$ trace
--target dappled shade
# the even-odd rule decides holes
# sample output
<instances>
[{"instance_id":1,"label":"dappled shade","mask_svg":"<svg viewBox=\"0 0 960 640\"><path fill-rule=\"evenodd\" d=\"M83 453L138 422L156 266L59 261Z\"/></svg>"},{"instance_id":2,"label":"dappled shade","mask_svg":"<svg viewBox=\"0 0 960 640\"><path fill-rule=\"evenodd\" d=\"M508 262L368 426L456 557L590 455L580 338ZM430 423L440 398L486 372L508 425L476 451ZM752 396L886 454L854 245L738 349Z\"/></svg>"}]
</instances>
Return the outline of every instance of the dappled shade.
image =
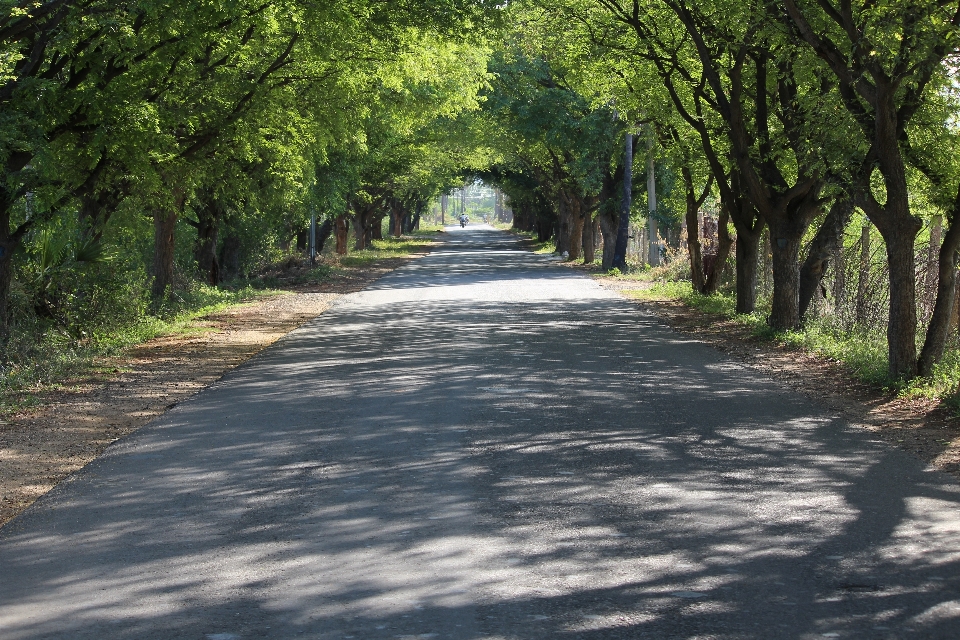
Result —
<instances>
[{"instance_id":1,"label":"dappled shade","mask_svg":"<svg viewBox=\"0 0 960 640\"><path fill-rule=\"evenodd\" d=\"M804 399L685 336L675 335L637 307L546 258L522 252L507 234L476 227L454 232L437 250L355 295L122 443L0 531L0 614L4 638L346 638L562 638L871 636L886 628L930 638L955 636L960 626L960 515L956 483L876 441Z\"/></svg>"}]
</instances>

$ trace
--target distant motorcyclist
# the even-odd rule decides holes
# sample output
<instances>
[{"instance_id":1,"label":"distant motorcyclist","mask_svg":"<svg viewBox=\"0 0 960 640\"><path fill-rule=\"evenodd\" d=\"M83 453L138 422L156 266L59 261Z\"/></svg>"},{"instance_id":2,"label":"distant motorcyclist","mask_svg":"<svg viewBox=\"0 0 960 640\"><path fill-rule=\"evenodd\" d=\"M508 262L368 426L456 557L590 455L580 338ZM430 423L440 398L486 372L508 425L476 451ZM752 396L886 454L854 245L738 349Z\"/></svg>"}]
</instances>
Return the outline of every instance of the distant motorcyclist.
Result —
<instances>
[{"instance_id":1,"label":"distant motorcyclist","mask_svg":"<svg viewBox=\"0 0 960 640\"><path fill-rule=\"evenodd\" d=\"M466 214L462 214L459 218L460 223L462 228L464 228L468 222L468 218Z\"/></svg>"}]
</instances>

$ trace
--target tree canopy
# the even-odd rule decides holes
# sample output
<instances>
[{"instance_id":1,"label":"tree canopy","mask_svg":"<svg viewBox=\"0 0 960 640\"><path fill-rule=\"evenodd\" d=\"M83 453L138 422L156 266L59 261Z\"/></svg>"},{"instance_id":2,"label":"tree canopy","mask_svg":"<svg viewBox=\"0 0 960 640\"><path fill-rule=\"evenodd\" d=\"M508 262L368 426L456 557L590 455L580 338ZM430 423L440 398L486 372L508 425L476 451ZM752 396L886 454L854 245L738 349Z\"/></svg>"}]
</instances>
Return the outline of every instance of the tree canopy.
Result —
<instances>
[{"instance_id":1,"label":"tree canopy","mask_svg":"<svg viewBox=\"0 0 960 640\"><path fill-rule=\"evenodd\" d=\"M957 258L960 247L956 61L960 39L960 3L916 0L892 3L785 0L781 2L582 0L331 2L105 2L101 0L4 0L0 28L0 337L7 341L26 307L54 318L65 313L50 288L50 247L73 253L67 270L110 259L155 302L171 294L184 264L193 265L189 276L216 286L249 270L251 258L300 236L313 214L336 230L338 251L368 247L386 219L395 236L407 232L440 194L478 179L498 187L510 200L516 228L553 242L558 255L592 264L610 269L630 227L646 221L652 254L683 249L692 287L704 295L720 290L730 261L739 313L763 311L772 330L794 330L805 324L846 240L846 230L861 214L879 233L885 254L883 298L890 377L926 376L943 356L957 321ZM937 258L927 281L917 275L924 245ZM758 283L768 262L773 284L769 296L758 301ZM936 293L917 292L929 279ZM115 281L88 285L117 290Z\"/></svg>"}]
</instances>

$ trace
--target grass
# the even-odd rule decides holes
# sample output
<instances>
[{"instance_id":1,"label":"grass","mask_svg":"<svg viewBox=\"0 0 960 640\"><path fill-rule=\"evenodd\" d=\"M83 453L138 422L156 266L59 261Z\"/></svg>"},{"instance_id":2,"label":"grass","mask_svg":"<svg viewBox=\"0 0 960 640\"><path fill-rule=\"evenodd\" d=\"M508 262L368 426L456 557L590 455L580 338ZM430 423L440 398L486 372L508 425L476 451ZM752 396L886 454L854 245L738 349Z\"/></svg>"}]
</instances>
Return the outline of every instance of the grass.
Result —
<instances>
[{"instance_id":1,"label":"grass","mask_svg":"<svg viewBox=\"0 0 960 640\"><path fill-rule=\"evenodd\" d=\"M830 326L827 320L813 321L798 331L775 331L766 324L765 313L761 311L745 315L735 313L735 296L726 292L707 296L694 292L689 282L680 281L654 282L650 288L624 292L640 301L678 301L703 313L728 319L749 329L754 336L764 341L814 353L824 358L841 363L859 380L907 398L924 398L941 401L960 413L960 348L949 349L930 376L915 379L907 382L892 380L888 377L887 346L885 336L878 332L864 331L849 332Z\"/></svg>"},{"instance_id":2,"label":"grass","mask_svg":"<svg viewBox=\"0 0 960 640\"><path fill-rule=\"evenodd\" d=\"M541 242L537 238L537 234L534 232L527 232L518 230L510 227L508 231L526 239L531 242L534 253L544 255L553 254L555 251L555 243L549 240Z\"/></svg>"},{"instance_id":3,"label":"grass","mask_svg":"<svg viewBox=\"0 0 960 640\"><path fill-rule=\"evenodd\" d=\"M59 331L49 329L38 340L25 336L11 341L5 361L0 367L0 416L36 405L36 394L60 388L67 379L103 372L103 365L98 363L102 358L119 355L129 348L163 335L196 334L205 330L194 326L197 319L249 301L280 294L280 291L255 289L248 286L232 290L199 284L189 289L168 295L157 307L154 314L144 314L125 324L107 331L95 332L79 341Z\"/></svg>"},{"instance_id":4,"label":"grass","mask_svg":"<svg viewBox=\"0 0 960 640\"><path fill-rule=\"evenodd\" d=\"M339 265L346 267L363 267L384 259L405 257L415 253L423 251L430 247L437 232L420 230L411 235L398 238L386 238L382 240L373 240L370 248L360 251L351 252L339 258Z\"/></svg>"}]
</instances>

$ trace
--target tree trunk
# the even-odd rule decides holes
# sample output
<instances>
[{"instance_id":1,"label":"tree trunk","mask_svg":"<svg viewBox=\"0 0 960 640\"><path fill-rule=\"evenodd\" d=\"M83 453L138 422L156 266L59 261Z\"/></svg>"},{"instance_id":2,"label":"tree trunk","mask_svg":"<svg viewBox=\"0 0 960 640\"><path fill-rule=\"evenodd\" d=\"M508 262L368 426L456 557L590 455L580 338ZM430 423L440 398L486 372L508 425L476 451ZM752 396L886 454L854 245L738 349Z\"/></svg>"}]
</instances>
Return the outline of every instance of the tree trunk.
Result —
<instances>
[{"instance_id":1,"label":"tree trunk","mask_svg":"<svg viewBox=\"0 0 960 640\"><path fill-rule=\"evenodd\" d=\"M581 250L583 239L584 228L589 226L585 220L583 202L577 195L569 195L568 200L570 226L568 247L569 245L569 260L574 261L581 257Z\"/></svg>"},{"instance_id":2,"label":"tree trunk","mask_svg":"<svg viewBox=\"0 0 960 640\"><path fill-rule=\"evenodd\" d=\"M571 212L567 200L561 190L558 196L558 204L557 208L558 220L558 226L555 241L555 252L562 255L565 252L570 254L571 222Z\"/></svg>"},{"instance_id":3,"label":"tree trunk","mask_svg":"<svg viewBox=\"0 0 960 640\"><path fill-rule=\"evenodd\" d=\"M222 215L222 211L218 204L213 202L201 203L197 210L198 222L196 226L198 235L195 247L195 256L200 272L204 274L208 283L212 286L218 285L222 280L217 252L220 223Z\"/></svg>"},{"instance_id":4,"label":"tree trunk","mask_svg":"<svg viewBox=\"0 0 960 640\"><path fill-rule=\"evenodd\" d=\"M0 183L0 347L7 345L10 335L10 325L11 319L10 298L13 276L13 254L19 243L19 238L14 237L10 229L11 215L15 197L8 185Z\"/></svg>"},{"instance_id":5,"label":"tree trunk","mask_svg":"<svg viewBox=\"0 0 960 640\"><path fill-rule=\"evenodd\" d=\"M583 230L583 258L584 264L593 264L596 259L596 255L597 241L599 229L599 215L596 217L589 213L585 213L585 222Z\"/></svg>"},{"instance_id":6,"label":"tree trunk","mask_svg":"<svg viewBox=\"0 0 960 640\"><path fill-rule=\"evenodd\" d=\"M733 240L730 235L728 227L729 223L729 212L724 208L720 213L717 226L717 250L709 266L705 262L705 274L706 278L704 294L712 296L719 288L731 249L733 245Z\"/></svg>"},{"instance_id":7,"label":"tree trunk","mask_svg":"<svg viewBox=\"0 0 960 640\"><path fill-rule=\"evenodd\" d=\"M370 240L370 229L372 213L372 208L369 205L356 207L355 212L351 217L355 238L355 251L363 251L368 245Z\"/></svg>"},{"instance_id":8,"label":"tree trunk","mask_svg":"<svg viewBox=\"0 0 960 640\"><path fill-rule=\"evenodd\" d=\"M391 203L390 210L390 223L391 235L397 238L401 237L403 234L403 221L404 215L399 203Z\"/></svg>"},{"instance_id":9,"label":"tree trunk","mask_svg":"<svg viewBox=\"0 0 960 640\"><path fill-rule=\"evenodd\" d=\"M918 363L916 337L917 328L915 251L914 242L920 224L912 219L913 225L895 225L902 228L899 233L891 229L883 234L887 249L889 275L890 303L887 334L888 338L889 373L893 379L910 379L916 376Z\"/></svg>"},{"instance_id":10,"label":"tree trunk","mask_svg":"<svg viewBox=\"0 0 960 640\"><path fill-rule=\"evenodd\" d=\"M537 215L536 220L536 229L537 237L539 242L546 242L553 236L553 225L550 220Z\"/></svg>"},{"instance_id":11,"label":"tree trunk","mask_svg":"<svg viewBox=\"0 0 960 640\"><path fill-rule=\"evenodd\" d=\"M614 262L614 256L618 234L619 218L612 209L608 208L597 216L601 233L603 238L601 262L601 269L605 272L613 268Z\"/></svg>"},{"instance_id":12,"label":"tree trunk","mask_svg":"<svg viewBox=\"0 0 960 640\"><path fill-rule=\"evenodd\" d=\"M706 279L703 260L702 247L699 236L699 215L696 209L692 210L688 205L685 217L687 236L687 250L689 259L692 287L694 291L702 294L706 294Z\"/></svg>"},{"instance_id":13,"label":"tree trunk","mask_svg":"<svg viewBox=\"0 0 960 640\"><path fill-rule=\"evenodd\" d=\"M5 346L9 340L10 332L11 309L9 303L13 277L12 244L8 242L8 238L1 238L0 243L0 347ZM0 229L0 234L8 235L7 228Z\"/></svg>"},{"instance_id":14,"label":"tree trunk","mask_svg":"<svg viewBox=\"0 0 960 640\"><path fill-rule=\"evenodd\" d=\"M335 230L336 247L335 250L338 255L345 255L347 252L347 248L349 228L349 216L344 214L337 217L334 224Z\"/></svg>"},{"instance_id":15,"label":"tree trunk","mask_svg":"<svg viewBox=\"0 0 960 640\"><path fill-rule=\"evenodd\" d=\"M808 254L800 270L799 301L800 320L803 322L811 300L819 287L829 266L831 257L836 256L842 249L844 231L849 223L854 209L852 201L845 197L840 197L834 202L811 243ZM836 290L834 294L835 303L839 303ZM839 263L835 268L835 273L839 267Z\"/></svg>"},{"instance_id":16,"label":"tree trunk","mask_svg":"<svg viewBox=\"0 0 960 640\"><path fill-rule=\"evenodd\" d=\"M633 142L633 137L632 133L625 133L625 139L622 189L622 195L619 221L612 268L616 268L626 272L626 256L629 237L629 221L632 203Z\"/></svg>"},{"instance_id":17,"label":"tree trunk","mask_svg":"<svg viewBox=\"0 0 960 640\"><path fill-rule=\"evenodd\" d=\"M938 266L938 257L942 242L942 215L934 215L931 220L927 260L927 268L924 280L924 315L931 313L938 294L937 276L939 271Z\"/></svg>"},{"instance_id":18,"label":"tree trunk","mask_svg":"<svg viewBox=\"0 0 960 640\"><path fill-rule=\"evenodd\" d=\"M153 212L155 239L152 273L154 277L151 292L154 299L162 298L174 280L175 232L178 219L178 211L174 208L156 208Z\"/></svg>"},{"instance_id":19,"label":"tree trunk","mask_svg":"<svg viewBox=\"0 0 960 640\"><path fill-rule=\"evenodd\" d=\"M937 295L924 343L918 362L918 374L924 376L930 375L935 364L942 359L951 328L951 324L956 295L957 279L957 259L960 248L960 222L957 218L960 213L960 193L958 193L957 203L939 253L938 268Z\"/></svg>"},{"instance_id":20,"label":"tree trunk","mask_svg":"<svg viewBox=\"0 0 960 640\"><path fill-rule=\"evenodd\" d=\"M769 224L762 234L761 247L761 256L760 273L761 283L760 288L764 295L771 293L774 285L774 265L773 248Z\"/></svg>"},{"instance_id":21,"label":"tree trunk","mask_svg":"<svg viewBox=\"0 0 960 640\"><path fill-rule=\"evenodd\" d=\"M706 278L703 260L702 245L700 239L700 208L708 195L713 183L712 176L708 181L700 198L697 197L692 173L687 166L682 166L681 171L685 189L685 222L687 237L687 249L690 266L692 287L695 292L706 294Z\"/></svg>"},{"instance_id":22,"label":"tree trunk","mask_svg":"<svg viewBox=\"0 0 960 640\"><path fill-rule=\"evenodd\" d=\"M788 225L771 221L771 225L776 225L781 228L769 228L768 236L772 253L773 287L771 314L768 320L769 326L776 330L794 330L800 325L799 304L799 253L801 237Z\"/></svg>"},{"instance_id":23,"label":"tree trunk","mask_svg":"<svg viewBox=\"0 0 960 640\"><path fill-rule=\"evenodd\" d=\"M239 237L236 232L230 231L224 238L220 252L220 258L219 262L222 273L228 278L240 276L241 258L241 251L242 245Z\"/></svg>"},{"instance_id":24,"label":"tree trunk","mask_svg":"<svg viewBox=\"0 0 960 640\"><path fill-rule=\"evenodd\" d=\"M753 313L756 308L757 278L758 274L760 233L753 234L738 232L736 240L736 313L741 314Z\"/></svg>"},{"instance_id":25,"label":"tree trunk","mask_svg":"<svg viewBox=\"0 0 960 640\"><path fill-rule=\"evenodd\" d=\"M373 216L370 224L367 229L368 235L366 245L370 246L372 240L383 240L383 221L384 215L379 215L377 216Z\"/></svg>"},{"instance_id":26,"label":"tree trunk","mask_svg":"<svg viewBox=\"0 0 960 640\"><path fill-rule=\"evenodd\" d=\"M333 222L328 218L323 221L316 233L316 254L318 255L322 252L326 242L333 232Z\"/></svg>"}]
</instances>

